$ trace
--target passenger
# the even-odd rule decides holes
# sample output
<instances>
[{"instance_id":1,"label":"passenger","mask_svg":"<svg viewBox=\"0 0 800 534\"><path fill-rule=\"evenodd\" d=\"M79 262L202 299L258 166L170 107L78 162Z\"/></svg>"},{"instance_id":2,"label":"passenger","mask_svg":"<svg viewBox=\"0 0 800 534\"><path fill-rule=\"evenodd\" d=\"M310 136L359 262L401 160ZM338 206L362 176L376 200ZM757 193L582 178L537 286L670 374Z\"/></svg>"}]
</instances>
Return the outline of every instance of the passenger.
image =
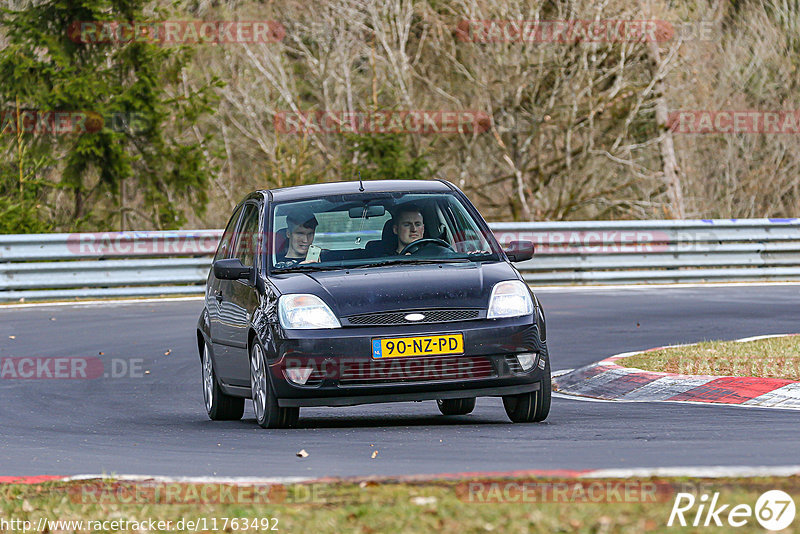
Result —
<instances>
[{"instance_id":1,"label":"passenger","mask_svg":"<svg viewBox=\"0 0 800 534\"><path fill-rule=\"evenodd\" d=\"M287 235L288 245L285 253L277 253L275 266L278 268L285 268L300 264L313 263L318 262L318 259L314 261L306 260L308 254L309 248L313 242L315 235L315 230L319 223L312 212L296 212L287 216Z\"/></svg>"},{"instance_id":2,"label":"passenger","mask_svg":"<svg viewBox=\"0 0 800 534\"><path fill-rule=\"evenodd\" d=\"M393 225L393 232L397 237L398 243L394 254L399 254L406 246L418 240L423 238L425 232L423 217L420 209L416 206L412 204L407 204L402 207L394 214L393 219L395 221Z\"/></svg>"}]
</instances>

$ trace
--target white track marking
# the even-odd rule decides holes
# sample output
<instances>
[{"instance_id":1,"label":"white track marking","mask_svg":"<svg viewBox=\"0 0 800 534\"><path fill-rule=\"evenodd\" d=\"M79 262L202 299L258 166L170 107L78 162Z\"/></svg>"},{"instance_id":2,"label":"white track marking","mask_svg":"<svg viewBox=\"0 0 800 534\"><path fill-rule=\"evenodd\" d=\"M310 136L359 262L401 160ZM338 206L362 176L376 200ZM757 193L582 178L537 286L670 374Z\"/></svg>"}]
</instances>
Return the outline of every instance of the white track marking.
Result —
<instances>
[{"instance_id":1,"label":"white track marking","mask_svg":"<svg viewBox=\"0 0 800 534\"><path fill-rule=\"evenodd\" d=\"M796 382L781 387L744 402L743 404L764 407L774 407L796 409L800 409L800 382Z\"/></svg>"},{"instance_id":2,"label":"white track marking","mask_svg":"<svg viewBox=\"0 0 800 534\"><path fill-rule=\"evenodd\" d=\"M590 397L586 397L574 395L565 394L554 391L551 394L552 397L557 398L576 401L585 402L600 402L604 403L623 402L635 402L633 401L618 401L605 399L601 399Z\"/></svg>"},{"instance_id":3,"label":"white track marking","mask_svg":"<svg viewBox=\"0 0 800 534\"><path fill-rule=\"evenodd\" d=\"M189 296L185 297L175 297L131 299L98 300L76 301L41 302L35 303L8 303L0 304L0 311L7 309L42 307L66 306L79 307L92 307L117 306L127 304L134 304L164 302L199 301L203 300L204 296Z\"/></svg>"},{"instance_id":4,"label":"white track marking","mask_svg":"<svg viewBox=\"0 0 800 534\"><path fill-rule=\"evenodd\" d=\"M760 287L783 286L799 286L800 282L787 281L785 282L726 282L714 283L714 282L702 283L649 284L589 285L545 286L537 286L533 284L527 284L536 292L566 292L624 290L674 289L716 288L721 287Z\"/></svg>"},{"instance_id":5,"label":"white track marking","mask_svg":"<svg viewBox=\"0 0 800 534\"><path fill-rule=\"evenodd\" d=\"M671 467L649 468L611 469L598 469L582 476L585 478L623 478L660 476L673 477L708 478L777 476L784 477L800 475L800 466L699 466L697 467Z\"/></svg>"},{"instance_id":6,"label":"white track marking","mask_svg":"<svg viewBox=\"0 0 800 534\"><path fill-rule=\"evenodd\" d=\"M665 404L665 403L679 405L692 404L690 405L724 408L736 408L774 410L779 409L789 411L796 411L800 410L800 406L773 404L775 405L758 405L742 403L738 404L720 403L693 401L681 401L652 399L644 400L633 400L621 398L617 399L605 399L560 393L554 391L552 395L558 398L586 402L619 403L642 403Z\"/></svg>"},{"instance_id":7,"label":"white track marking","mask_svg":"<svg viewBox=\"0 0 800 534\"><path fill-rule=\"evenodd\" d=\"M174 483L251 485L299 484L320 481L332 481L336 480L352 482L363 480L394 482L406 479L421 480L436 480L442 478L474 478L475 473L467 472L456 472L425 475L327 477L322 479L309 477L176 477L141 475L122 475L86 474L64 477L63 481L101 480L152 483ZM657 476L666 477L713 478L740 477L759 477L768 476L787 477L800 475L800 466L796 465L786 466L687 466L665 467L609 468L590 470L576 475L572 478L647 478ZM549 470L539 470L531 469L528 477L553 477ZM502 472L492 473L491 477L520 476L517 470L506 474Z\"/></svg>"},{"instance_id":8,"label":"white track marking","mask_svg":"<svg viewBox=\"0 0 800 534\"><path fill-rule=\"evenodd\" d=\"M717 378L715 377L697 377L687 378L663 377L644 385L621 396L621 400L661 401L665 401L674 396L703 385Z\"/></svg>"},{"instance_id":9,"label":"white track marking","mask_svg":"<svg viewBox=\"0 0 800 534\"><path fill-rule=\"evenodd\" d=\"M781 337L786 337L794 334L771 334L769 335L763 335L755 336L734 340L734 342L742 343L759 340L766 339Z\"/></svg>"},{"instance_id":10,"label":"white track marking","mask_svg":"<svg viewBox=\"0 0 800 534\"><path fill-rule=\"evenodd\" d=\"M597 363L602 364L603 362L612 363L607 361L613 358L624 358L636 355L643 353L646 349L645 350L641 350L622 353L610 356Z\"/></svg>"}]
</instances>

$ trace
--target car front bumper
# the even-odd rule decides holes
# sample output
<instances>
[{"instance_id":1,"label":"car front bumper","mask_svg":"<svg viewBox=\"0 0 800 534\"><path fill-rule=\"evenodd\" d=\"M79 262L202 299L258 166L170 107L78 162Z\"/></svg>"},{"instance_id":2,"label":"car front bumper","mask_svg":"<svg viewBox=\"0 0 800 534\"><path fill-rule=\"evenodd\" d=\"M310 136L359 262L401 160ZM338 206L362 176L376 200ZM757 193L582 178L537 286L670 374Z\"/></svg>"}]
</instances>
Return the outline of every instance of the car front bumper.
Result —
<instances>
[{"instance_id":1,"label":"car front bumper","mask_svg":"<svg viewBox=\"0 0 800 534\"><path fill-rule=\"evenodd\" d=\"M372 327L353 327L325 330L274 330L274 344L266 351L273 356L269 362L273 386L280 406L341 406L374 403L508 395L530 392L539 389L548 355L532 316L497 320L480 320L450 323ZM463 333L464 349L462 354L454 355L394 358L378 360L372 358L372 341L376 338L449 334ZM311 368L307 384L303 385L292 382L290 368ZM526 373L519 365L515 355L532 352L536 357L533 366Z\"/></svg>"}]
</instances>

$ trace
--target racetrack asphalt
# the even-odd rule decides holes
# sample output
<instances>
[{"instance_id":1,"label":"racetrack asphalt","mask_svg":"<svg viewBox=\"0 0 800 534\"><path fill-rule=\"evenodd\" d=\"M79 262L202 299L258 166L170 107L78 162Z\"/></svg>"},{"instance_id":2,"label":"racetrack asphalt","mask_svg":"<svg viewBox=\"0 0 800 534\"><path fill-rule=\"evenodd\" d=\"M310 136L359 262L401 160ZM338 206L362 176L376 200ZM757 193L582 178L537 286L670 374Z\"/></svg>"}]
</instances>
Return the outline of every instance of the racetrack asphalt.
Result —
<instances>
[{"instance_id":1,"label":"racetrack asphalt","mask_svg":"<svg viewBox=\"0 0 800 534\"><path fill-rule=\"evenodd\" d=\"M98 356L109 371L112 359L129 365L140 358L142 371L132 376L86 380L0 379L0 475L138 474L188 476L304 477L425 474L482 471L698 466L771 466L796 464L800 454L800 413L788 410L671 404L590 402L554 397L550 416L544 424L510 425L499 399L481 399L471 416L441 417L434 402L390 404L301 410L300 427L292 430L263 430L256 425L249 401L242 422L209 422L204 411L194 331L202 300L0 308L0 357ZM548 315L548 342L554 370L579 367L617 353L708 339L733 339L762 334L790 333L800 331L800 285L612 289L547 289L536 292ZM294 456L302 448L310 454L306 459Z\"/></svg>"}]
</instances>

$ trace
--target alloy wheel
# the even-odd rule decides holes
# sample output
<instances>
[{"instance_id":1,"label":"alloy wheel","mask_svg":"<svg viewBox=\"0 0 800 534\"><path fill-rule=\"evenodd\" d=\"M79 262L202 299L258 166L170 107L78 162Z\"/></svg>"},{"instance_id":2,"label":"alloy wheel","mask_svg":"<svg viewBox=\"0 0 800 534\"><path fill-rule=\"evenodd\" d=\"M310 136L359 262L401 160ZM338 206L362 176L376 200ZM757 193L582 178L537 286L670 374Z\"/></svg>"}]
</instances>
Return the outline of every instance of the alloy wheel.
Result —
<instances>
[{"instance_id":1,"label":"alloy wheel","mask_svg":"<svg viewBox=\"0 0 800 534\"><path fill-rule=\"evenodd\" d=\"M210 413L213 407L213 393L214 381L212 364L209 352L208 345L205 345L203 355L203 363L202 367L203 381L203 390L206 410Z\"/></svg>"},{"instance_id":2,"label":"alloy wheel","mask_svg":"<svg viewBox=\"0 0 800 534\"><path fill-rule=\"evenodd\" d=\"M257 343L253 348L251 360L251 390L255 413L258 421L263 421L265 416L267 395L267 380L262 349Z\"/></svg>"}]
</instances>

